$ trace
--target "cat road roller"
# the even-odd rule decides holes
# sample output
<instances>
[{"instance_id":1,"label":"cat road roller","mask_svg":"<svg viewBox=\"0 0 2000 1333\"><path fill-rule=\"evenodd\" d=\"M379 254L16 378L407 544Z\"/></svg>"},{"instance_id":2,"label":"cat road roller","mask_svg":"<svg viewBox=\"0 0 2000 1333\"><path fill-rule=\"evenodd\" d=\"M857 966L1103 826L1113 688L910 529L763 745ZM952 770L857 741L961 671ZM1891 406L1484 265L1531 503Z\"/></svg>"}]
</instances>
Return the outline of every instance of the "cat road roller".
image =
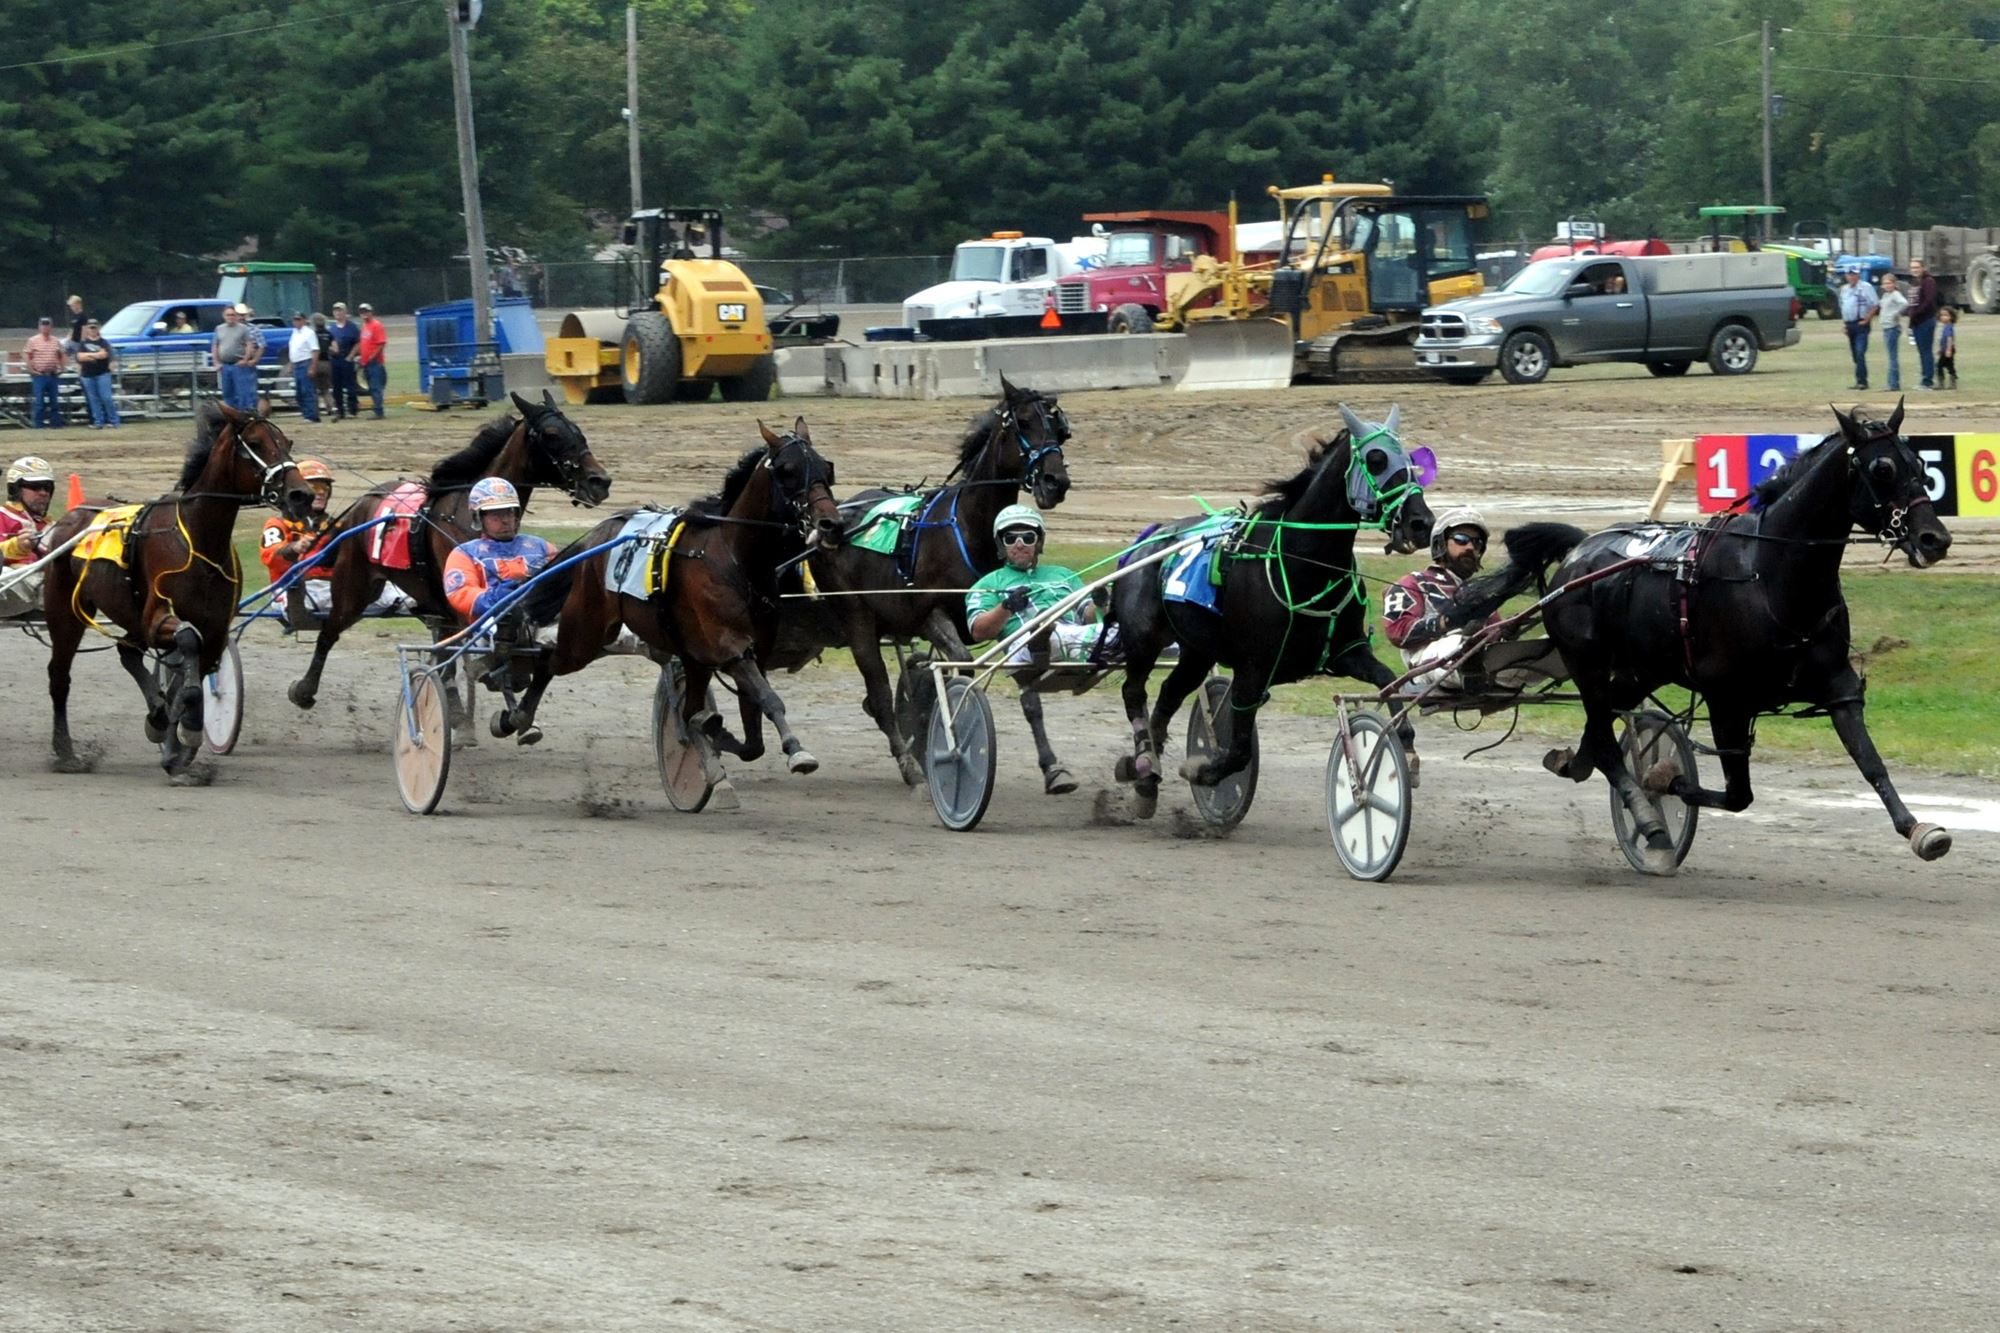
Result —
<instances>
[{"instance_id":1,"label":"cat road roller","mask_svg":"<svg viewBox=\"0 0 2000 1333\"><path fill-rule=\"evenodd\" d=\"M637 211L626 224L623 238L633 252L621 275L623 308L567 312L556 337L547 342L545 365L570 404L622 401L645 406L674 400L705 401L718 387L727 401L762 401L769 397L776 382L776 366L761 294L740 268L722 257L722 213L712 208L671 208Z\"/></svg>"}]
</instances>

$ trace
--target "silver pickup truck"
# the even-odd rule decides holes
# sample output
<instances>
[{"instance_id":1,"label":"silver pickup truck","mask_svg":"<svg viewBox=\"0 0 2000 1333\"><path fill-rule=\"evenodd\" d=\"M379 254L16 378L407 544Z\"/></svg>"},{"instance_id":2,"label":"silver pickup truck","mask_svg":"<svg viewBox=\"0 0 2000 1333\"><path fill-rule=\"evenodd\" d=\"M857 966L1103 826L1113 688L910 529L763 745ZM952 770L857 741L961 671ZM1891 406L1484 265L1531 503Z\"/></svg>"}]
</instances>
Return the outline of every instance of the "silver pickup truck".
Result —
<instances>
[{"instance_id":1,"label":"silver pickup truck","mask_svg":"<svg viewBox=\"0 0 2000 1333\"><path fill-rule=\"evenodd\" d=\"M1657 377L1682 376L1695 360L1705 360L1716 375L1744 374L1755 366L1759 352L1796 345L1798 308L1787 280L1784 256L1772 252L1697 254L1637 258L1588 255L1548 259L1529 265L1496 292L1423 310L1415 350L1417 365L1452 383L1477 384L1497 370L1512 384L1536 384L1556 367L1603 362L1641 362Z\"/></svg>"}]
</instances>

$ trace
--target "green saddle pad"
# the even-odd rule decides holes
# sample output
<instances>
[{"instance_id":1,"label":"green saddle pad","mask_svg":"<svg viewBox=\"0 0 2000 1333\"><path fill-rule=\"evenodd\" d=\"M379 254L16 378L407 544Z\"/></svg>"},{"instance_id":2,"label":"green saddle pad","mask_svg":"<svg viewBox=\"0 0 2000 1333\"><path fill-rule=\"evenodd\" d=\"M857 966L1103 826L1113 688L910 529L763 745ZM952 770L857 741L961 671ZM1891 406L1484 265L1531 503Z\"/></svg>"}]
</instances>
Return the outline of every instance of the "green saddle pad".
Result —
<instances>
[{"instance_id":1,"label":"green saddle pad","mask_svg":"<svg viewBox=\"0 0 2000 1333\"><path fill-rule=\"evenodd\" d=\"M895 553L907 519L916 511L924 497L914 494L893 496L875 503L856 521L850 522L846 544L871 552L888 555Z\"/></svg>"}]
</instances>

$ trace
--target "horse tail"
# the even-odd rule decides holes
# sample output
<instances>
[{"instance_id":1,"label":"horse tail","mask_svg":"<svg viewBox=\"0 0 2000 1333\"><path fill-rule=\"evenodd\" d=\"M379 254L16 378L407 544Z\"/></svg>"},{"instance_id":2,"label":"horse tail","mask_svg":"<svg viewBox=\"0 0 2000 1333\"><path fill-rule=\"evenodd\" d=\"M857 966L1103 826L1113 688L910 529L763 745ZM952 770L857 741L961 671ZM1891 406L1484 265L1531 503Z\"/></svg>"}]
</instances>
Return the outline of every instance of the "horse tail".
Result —
<instances>
[{"instance_id":1,"label":"horse tail","mask_svg":"<svg viewBox=\"0 0 2000 1333\"><path fill-rule=\"evenodd\" d=\"M1460 624L1478 624L1532 585L1545 589L1548 570L1584 540L1587 534L1574 526L1549 521L1518 525L1504 534L1503 541L1509 559L1506 565L1470 580L1454 600L1452 619Z\"/></svg>"}]
</instances>

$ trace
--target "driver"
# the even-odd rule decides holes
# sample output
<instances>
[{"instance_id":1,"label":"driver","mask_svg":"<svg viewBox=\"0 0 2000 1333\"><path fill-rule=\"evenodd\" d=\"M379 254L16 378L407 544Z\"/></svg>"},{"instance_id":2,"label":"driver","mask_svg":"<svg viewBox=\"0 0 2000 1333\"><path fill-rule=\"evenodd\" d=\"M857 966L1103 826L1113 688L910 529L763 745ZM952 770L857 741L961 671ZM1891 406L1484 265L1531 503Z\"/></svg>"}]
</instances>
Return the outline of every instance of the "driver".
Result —
<instances>
[{"instance_id":1,"label":"driver","mask_svg":"<svg viewBox=\"0 0 2000 1333\"><path fill-rule=\"evenodd\" d=\"M314 498L307 516L297 521L276 513L266 522L262 533L260 555L271 582L278 582L300 562L325 545L331 521L327 515L336 479L331 469L323 460L308 458L298 462L298 471L311 487ZM304 597L304 609L313 616L326 617L331 612L331 580L335 572L332 563L312 567L294 588ZM387 582L365 614L414 615L416 603L393 584Z\"/></svg>"},{"instance_id":2,"label":"driver","mask_svg":"<svg viewBox=\"0 0 2000 1333\"><path fill-rule=\"evenodd\" d=\"M48 511L54 488L54 475L47 461L37 456L26 456L15 460L5 471L6 502L0 505L0 567L10 570L31 564L41 557L39 541L50 525ZM39 571L32 574L0 574L5 583L0 590L0 618L12 618L41 610L43 574Z\"/></svg>"},{"instance_id":3,"label":"driver","mask_svg":"<svg viewBox=\"0 0 2000 1333\"><path fill-rule=\"evenodd\" d=\"M1479 571L1491 533L1477 510L1461 506L1446 510L1434 523L1430 567L1404 575L1385 591L1383 603L1383 621L1386 638L1401 651L1406 666L1413 667L1450 658L1460 651L1480 626L1458 626L1450 616L1455 600L1469 579ZM1415 678L1411 685L1419 690L1437 681L1438 671ZM1456 673L1449 673L1444 684L1456 687Z\"/></svg>"},{"instance_id":4,"label":"driver","mask_svg":"<svg viewBox=\"0 0 2000 1333\"><path fill-rule=\"evenodd\" d=\"M557 550L548 540L518 531L523 507L514 486L504 478L488 477L473 483L468 498L481 534L457 546L447 560L443 585L448 602L463 621L471 624L552 562Z\"/></svg>"},{"instance_id":5,"label":"driver","mask_svg":"<svg viewBox=\"0 0 2000 1333\"><path fill-rule=\"evenodd\" d=\"M1044 613L1084 587L1079 575L1065 566L1040 563L1046 528L1040 515L1032 506L1016 503L1000 510L993 527L1003 565L978 579L966 593L967 627L976 643L1016 634L1028 620ZM1089 661L1104 629L1097 624L1097 607L1087 602L1075 607L1049 629L1046 652L1056 663ZM1039 639L1022 643L1008 657L1010 663L1035 663Z\"/></svg>"}]
</instances>

